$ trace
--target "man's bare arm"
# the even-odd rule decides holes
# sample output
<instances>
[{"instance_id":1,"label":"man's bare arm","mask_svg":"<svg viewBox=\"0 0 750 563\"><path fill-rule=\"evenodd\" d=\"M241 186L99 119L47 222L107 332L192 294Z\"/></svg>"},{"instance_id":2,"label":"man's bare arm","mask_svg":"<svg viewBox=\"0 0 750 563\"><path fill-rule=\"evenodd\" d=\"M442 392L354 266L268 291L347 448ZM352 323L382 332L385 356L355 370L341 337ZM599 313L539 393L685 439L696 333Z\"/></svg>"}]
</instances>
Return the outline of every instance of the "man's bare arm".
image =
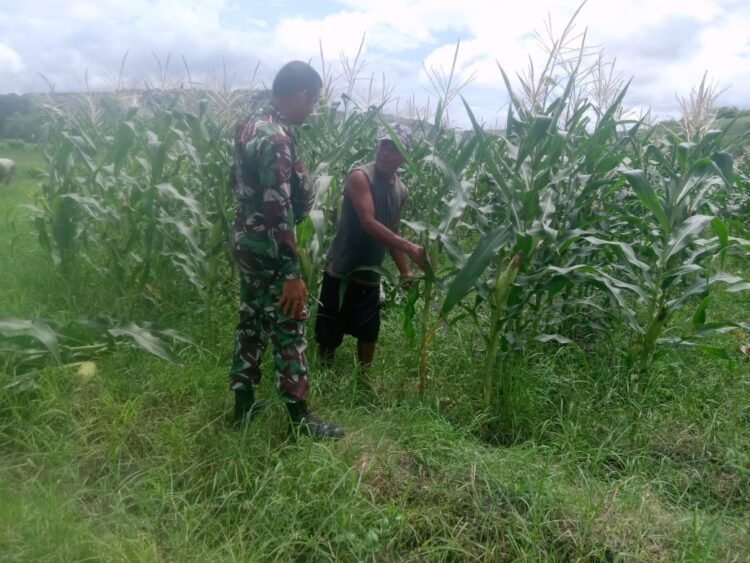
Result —
<instances>
[{"instance_id":1,"label":"man's bare arm","mask_svg":"<svg viewBox=\"0 0 750 563\"><path fill-rule=\"evenodd\" d=\"M369 183L365 175L360 171L354 171L348 176L345 191L351 202L365 232L388 247L392 251L401 252L409 257L423 270L425 257L423 249L419 246L405 239L375 218L375 212Z\"/></svg>"}]
</instances>

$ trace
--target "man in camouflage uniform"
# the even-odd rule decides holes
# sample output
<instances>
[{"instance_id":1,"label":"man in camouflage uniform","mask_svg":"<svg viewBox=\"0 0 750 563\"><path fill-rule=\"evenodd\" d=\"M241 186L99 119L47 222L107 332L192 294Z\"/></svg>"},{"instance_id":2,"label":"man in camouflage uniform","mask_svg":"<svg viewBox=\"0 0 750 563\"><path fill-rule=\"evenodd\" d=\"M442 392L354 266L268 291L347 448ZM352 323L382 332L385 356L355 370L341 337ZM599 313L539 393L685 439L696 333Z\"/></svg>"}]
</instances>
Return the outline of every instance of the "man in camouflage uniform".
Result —
<instances>
[{"instance_id":1,"label":"man in camouflage uniform","mask_svg":"<svg viewBox=\"0 0 750 563\"><path fill-rule=\"evenodd\" d=\"M305 169L298 159L291 126L301 124L313 110L320 95L322 80L315 70L306 63L294 60L281 68L274 80L271 99L261 113L238 125L234 140L234 162L231 179L238 206L229 246L240 271L240 320L236 330L233 361L228 382L235 395L234 421L237 425L252 417L257 408L254 392L261 379L260 363L269 338L273 345L277 388L289 411L293 427L301 433L316 436L338 438L345 433L341 427L319 419L310 412L305 400L309 390L305 327L309 312L306 305L307 289L301 278L295 238L295 225L309 214L314 195L308 183Z\"/></svg>"}]
</instances>

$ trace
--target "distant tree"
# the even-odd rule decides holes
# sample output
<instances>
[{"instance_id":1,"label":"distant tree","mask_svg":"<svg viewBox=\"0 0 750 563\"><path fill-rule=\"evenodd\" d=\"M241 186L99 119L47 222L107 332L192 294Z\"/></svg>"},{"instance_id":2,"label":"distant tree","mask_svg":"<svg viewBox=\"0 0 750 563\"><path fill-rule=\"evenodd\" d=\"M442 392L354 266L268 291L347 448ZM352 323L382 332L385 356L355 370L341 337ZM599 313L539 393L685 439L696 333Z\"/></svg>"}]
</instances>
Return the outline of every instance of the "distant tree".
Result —
<instances>
[{"instance_id":1,"label":"distant tree","mask_svg":"<svg viewBox=\"0 0 750 563\"><path fill-rule=\"evenodd\" d=\"M737 107L731 106L721 106L716 109L716 117L720 119L725 118L729 118L729 119L737 117L740 113L740 111Z\"/></svg>"},{"instance_id":2,"label":"distant tree","mask_svg":"<svg viewBox=\"0 0 750 563\"><path fill-rule=\"evenodd\" d=\"M35 142L39 140L43 125L42 115L38 113L16 113L4 120L1 128L0 126L0 137L15 139L21 139L25 141Z\"/></svg>"},{"instance_id":3,"label":"distant tree","mask_svg":"<svg viewBox=\"0 0 750 563\"><path fill-rule=\"evenodd\" d=\"M23 112L28 109L29 103L28 98L11 93L11 94L0 95L0 125L4 119L16 113Z\"/></svg>"},{"instance_id":4,"label":"distant tree","mask_svg":"<svg viewBox=\"0 0 750 563\"><path fill-rule=\"evenodd\" d=\"M32 140L38 126L31 127L32 123L38 122L36 107L32 100L31 96L26 95L22 96L15 94L7 94L5 95L0 95L0 136L10 138L18 138L28 140Z\"/></svg>"}]
</instances>

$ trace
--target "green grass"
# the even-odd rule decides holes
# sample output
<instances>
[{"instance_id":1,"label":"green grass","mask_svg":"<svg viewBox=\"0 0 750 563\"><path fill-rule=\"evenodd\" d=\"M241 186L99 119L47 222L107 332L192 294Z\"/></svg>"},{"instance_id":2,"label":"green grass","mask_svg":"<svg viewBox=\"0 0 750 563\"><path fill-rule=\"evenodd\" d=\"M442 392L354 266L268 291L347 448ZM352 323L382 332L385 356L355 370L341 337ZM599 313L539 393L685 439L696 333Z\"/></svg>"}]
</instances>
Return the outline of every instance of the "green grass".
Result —
<instances>
[{"instance_id":1,"label":"green grass","mask_svg":"<svg viewBox=\"0 0 750 563\"><path fill-rule=\"evenodd\" d=\"M50 310L45 306L48 299L44 294L52 294L56 278L54 271L48 264L38 244L35 232L28 219L28 212L21 206L33 203L39 188L38 175L44 164L41 157L33 147L26 145L18 148L19 141L0 142L0 153L5 158L12 158L16 163L16 170L11 185L0 185L0 286L4 289L0 294L0 315L40 315Z\"/></svg>"},{"instance_id":2,"label":"green grass","mask_svg":"<svg viewBox=\"0 0 750 563\"><path fill-rule=\"evenodd\" d=\"M481 385L481 347L469 327L439 332L431 349L429 392L423 402L416 399L416 350L403 342L398 310L385 309L381 340L371 376L382 398L376 407L359 400L353 384L354 346L348 340L331 370L320 370L312 354L312 403L320 414L346 425L348 435L338 443L288 439L283 406L276 400L242 433L229 430L230 397L226 381L235 303L225 298L209 312L186 305L161 320L191 336L197 345L182 352L180 365L168 364L144 353L123 349L97 362L97 374L85 378L72 367L53 367L26 375L0 375L0 555L1 560L269 561L348 561L575 560L598 561L747 561L750 557L750 360L739 353L731 363L688 349L667 351L657 358L646 394L633 396L617 352L618 338L598 340L584 351L537 344L513 368L518 394L516 439L502 446L486 439L484 420L476 415ZM38 183L32 170L41 163L29 148L17 152L18 174L10 187L0 189L0 316L68 318L118 308L108 301L108 289L83 269L73 283L59 278L48 264L19 205L33 202ZM736 293L712 308L711 321L734 309L750 313L748 296ZM716 336L722 344L735 346L750 340L747 334ZM259 395L276 397L268 370Z\"/></svg>"}]
</instances>

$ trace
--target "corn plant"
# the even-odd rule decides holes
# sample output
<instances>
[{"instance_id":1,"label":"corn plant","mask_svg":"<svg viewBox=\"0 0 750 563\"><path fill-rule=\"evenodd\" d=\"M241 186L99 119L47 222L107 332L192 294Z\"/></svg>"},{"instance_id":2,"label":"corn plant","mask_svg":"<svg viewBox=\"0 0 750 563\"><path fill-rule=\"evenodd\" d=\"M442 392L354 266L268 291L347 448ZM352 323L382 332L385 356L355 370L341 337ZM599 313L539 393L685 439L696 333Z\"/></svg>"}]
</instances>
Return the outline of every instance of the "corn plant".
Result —
<instances>
[{"instance_id":1,"label":"corn plant","mask_svg":"<svg viewBox=\"0 0 750 563\"><path fill-rule=\"evenodd\" d=\"M405 324L407 335L415 334L413 323L416 312L414 304L418 296L423 300L419 324L420 345L419 382L420 391L425 392L427 379L427 349L441 320L433 323L432 308L438 297L438 290L445 286L445 280L464 264L465 258L457 240L472 227L462 224L462 217L465 211L474 207L472 192L474 188L474 155L478 139L473 135L466 138L455 134L447 134L442 125L442 105L439 104L432 126L421 123L421 139L410 155L405 177L408 184L412 187L409 207L420 215L421 221L403 220L404 225L419 236L428 259L426 272L412 288L407 300Z\"/></svg>"},{"instance_id":2,"label":"corn plant","mask_svg":"<svg viewBox=\"0 0 750 563\"><path fill-rule=\"evenodd\" d=\"M72 112L67 121L59 120L53 127L45 153L48 163L48 173L42 195L34 210L40 241L55 262L66 272L81 258L112 281L122 294L140 294L146 291L153 297L158 296L166 280L185 279L205 298L222 275L219 271L220 258L224 255L231 196L227 180L229 126L214 121L205 102L198 103L194 114L176 108L180 94L164 94L143 103L151 108L122 108L114 97L102 99L102 112Z\"/></svg>"},{"instance_id":3,"label":"corn plant","mask_svg":"<svg viewBox=\"0 0 750 563\"><path fill-rule=\"evenodd\" d=\"M516 96L505 77L512 103L508 115L508 130L504 137L489 135L478 125L467 103L466 109L475 126L471 149L465 153L454 149L451 153L460 157L446 160L456 171L452 176L457 178L467 163L462 158L477 154L471 166L470 185L485 186L484 190L475 189L469 209L482 209L472 227L480 236L478 244L466 261L460 251L454 251L453 267L441 281L447 290L437 319L433 324L427 317L432 288L430 275L426 276L420 368L420 386L424 388L427 370L427 346L439 327L474 288L478 289L474 307L463 305L478 323L483 302L489 306L489 329L483 333L487 347L487 377L483 383L482 405L489 406L497 371L496 360L521 346L530 329L541 340L570 341L559 334L541 333L541 321L550 321L549 311L541 310L545 304L550 305L562 285L543 273L549 264L564 261L571 241L581 233L583 225L596 223L597 215L591 211L605 189L615 186L617 179L614 169L623 156L629 140L618 138L616 118L625 90L619 93L612 106L602 114L592 132L588 132L590 105L583 101L571 109L566 106L577 76L574 71L560 97L533 113ZM422 230L432 234L425 240L439 248L446 231L422 226ZM461 201L461 211L466 207L465 190L454 189L454 203ZM487 279L481 277L491 263L495 266ZM426 216L437 207L433 204L424 211ZM512 284L520 273L523 284ZM449 209L448 218L455 214L456 206ZM508 395L502 384L499 393ZM452 224L449 218L441 227Z\"/></svg>"},{"instance_id":4,"label":"corn plant","mask_svg":"<svg viewBox=\"0 0 750 563\"><path fill-rule=\"evenodd\" d=\"M477 122L467 103L466 110L472 120L477 141L476 157L480 165L476 180L488 189L475 197L475 206L489 212L490 220L478 225L483 233L475 250L449 281L440 314L441 319L448 320L452 311L472 291L477 291L474 305L463 305L480 326L487 350L487 376L483 383L482 402L484 407L494 406L497 413L510 420L512 378L502 367L509 356L522 349L526 338L544 341L571 342L562 332L571 332L571 320L585 318L581 313L587 308L601 308L600 301L590 295L596 289L586 284L573 284L563 275L551 274L549 267L575 261L577 249L573 243L585 233L595 233L600 226L602 202L608 192L617 190L621 184L616 168L626 155L634 130L622 135L623 123L616 118L626 90L622 90L592 128L589 114L596 114L585 99L568 108L569 96L577 79L574 71L559 97L532 111L518 98L505 77L511 100L505 137L487 134ZM486 326L481 312L489 308ZM565 290L569 299L560 299Z\"/></svg>"},{"instance_id":5,"label":"corn plant","mask_svg":"<svg viewBox=\"0 0 750 563\"><path fill-rule=\"evenodd\" d=\"M608 281L605 287L613 293L633 336L629 354L635 383L645 379L659 344L677 344L696 345L696 338L711 332L742 325L740 320L707 325L706 317L714 285L724 283L728 292L742 291L750 287L741 277L724 272L725 257L730 253L745 255L749 247L747 241L731 236L727 224L720 218L717 194L734 189L732 156L720 150L721 136L719 132L709 132L696 142L683 142L674 134L659 142L646 142L640 152L643 169L624 169L622 176L627 188L610 212L616 219L610 223L610 237L583 236L587 244L597 248L607 257L602 266L578 265L558 272L570 273L577 269L581 275ZM669 321L682 308L696 304L693 316L693 335L670 336L667 332ZM701 349L720 355L727 355L722 351L697 343ZM639 315L638 304L645 306L645 312ZM626 299L622 293L628 293L634 298ZM713 234L706 238L708 228Z\"/></svg>"}]
</instances>

